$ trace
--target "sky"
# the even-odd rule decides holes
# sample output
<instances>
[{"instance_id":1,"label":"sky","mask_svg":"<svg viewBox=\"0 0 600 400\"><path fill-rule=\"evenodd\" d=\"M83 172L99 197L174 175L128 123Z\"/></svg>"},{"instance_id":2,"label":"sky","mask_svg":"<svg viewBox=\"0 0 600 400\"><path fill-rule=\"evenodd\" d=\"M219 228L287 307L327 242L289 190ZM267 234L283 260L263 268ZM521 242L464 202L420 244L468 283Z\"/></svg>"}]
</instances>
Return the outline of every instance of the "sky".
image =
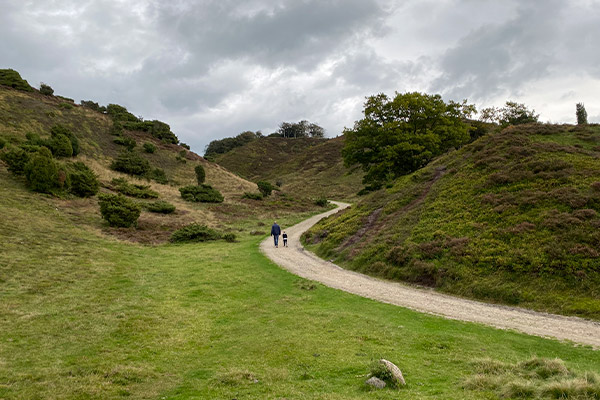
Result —
<instances>
[{"instance_id":1,"label":"sky","mask_svg":"<svg viewBox=\"0 0 600 400\"><path fill-rule=\"evenodd\" d=\"M544 122L575 123L575 103L584 102L590 122L600 122L600 0L237 0L48 0L44 1L0 0L0 68L14 68L36 88L42 82L50 85L56 93L73 99L120 104L139 117L167 122L178 137L200 155L211 140L234 136L246 130L273 133L282 121L295 122L305 119L325 127L327 137L335 137L361 117L365 97L376 94L415 91L441 94L445 100L466 100L479 108L502 105L509 99L534 108Z\"/></svg>"}]
</instances>

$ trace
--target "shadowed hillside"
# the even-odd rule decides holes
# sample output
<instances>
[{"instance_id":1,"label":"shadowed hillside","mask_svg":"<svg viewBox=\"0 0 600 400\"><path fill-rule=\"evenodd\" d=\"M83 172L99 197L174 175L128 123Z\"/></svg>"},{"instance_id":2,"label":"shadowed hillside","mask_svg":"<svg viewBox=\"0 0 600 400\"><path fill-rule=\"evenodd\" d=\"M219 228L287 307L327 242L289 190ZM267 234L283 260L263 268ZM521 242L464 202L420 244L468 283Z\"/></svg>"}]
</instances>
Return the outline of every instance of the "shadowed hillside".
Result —
<instances>
[{"instance_id":1,"label":"shadowed hillside","mask_svg":"<svg viewBox=\"0 0 600 400\"><path fill-rule=\"evenodd\" d=\"M274 137L265 137L253 141L241 147L236 148L216 158L217 163L247 179L254 181L264 180L281 183L283 189L292 193L299 193L313 197L322 196L333 199L352 199L362 187L361 179L363 175L360 169L349 169L344 167L341 152L344 145L344 137L339 137L332 139L300 138L294 139Z\"/></svg>"},{"instance_id":2,"label":"shadowed hillside","mask_svg":"<svg viewBox=\"0 0 600 400\"><path fill-rule=\"evenodd\" d=\"M306 242L313 245L318 254L328 259L332 258L348 268L378 276L434 287L447 292L490 301L600 319L600 127L594 126L540 125L511 126L498 134L485 136L473 143L439 158L421 170L397 180L393 187L370 194L350 209L321 222L305 235Z\"/></svg>"}]
</instances>

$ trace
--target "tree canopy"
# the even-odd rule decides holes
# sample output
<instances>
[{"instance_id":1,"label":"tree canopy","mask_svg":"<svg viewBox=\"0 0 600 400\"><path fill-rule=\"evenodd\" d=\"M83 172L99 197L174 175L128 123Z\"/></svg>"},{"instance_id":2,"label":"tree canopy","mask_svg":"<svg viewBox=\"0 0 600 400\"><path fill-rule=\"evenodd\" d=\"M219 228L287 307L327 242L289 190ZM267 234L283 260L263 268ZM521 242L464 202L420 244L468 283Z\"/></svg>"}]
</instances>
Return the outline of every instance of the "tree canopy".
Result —
<instances>
[{"instance_id":1,"label":"tree canopy","mask_svg":"<svg viewBox=\"0 0 600 400\"><path fill-rule=\"evenodd\" d=\"M256 139L263 137L262 133L260 131L254 132L250 131L246 131L241 133L234 137L230 137L218 140L213 140L206 146L205 151L204 157L209 158L213 157L219 154L223 154L228 152L237 147L240 147Z\"/></svg>"},{"instance_id":2,"label":"tree canopy","mask_svg":"<svg viewBox=\"0 0 600 400\"><path fill-rule=\"evenodd\" d=\"M360 164L366 173L363 182L373 189L378 188L384 183L423 167L434 157L453 147L457 147L469 141L470 124L463 122L476 111L474 106L467 104L466 100L461 103L451 101L447 103L438 95L431 95L414 92L402 94L397 93L393 99L382 93L367 98L364 107L364 118L355 122L353 129L344 129L345 143L342 153L346 166Z\"/></svg>"},{"instance_id":3,"label":"tree canopy","mask_svg":"<svg viewBox=\"0 0 600 400\"><path fill-rule=\"evenodd\" d=\"M480 117L480 121L495 122L503 126L515 125L538 122L539 114L535 114L535 110L529 110L525 104L519 103L512 101L507 101L504 107L490 107L481 110Z\"/></svg>"},{"instance_id":4,"label":"tree canopy","mask_svg":"<svg viewBox=\"0 0 600 400\"><path fill-rule=\"evenodd\" d=\"M311 123L307 120L303 120L296 123L282 122L279 126L277 133L282 137L287 138L312 137L319 138L323 138L325 133L325 129L315 123Z\"/></svg>"}]
</instances>

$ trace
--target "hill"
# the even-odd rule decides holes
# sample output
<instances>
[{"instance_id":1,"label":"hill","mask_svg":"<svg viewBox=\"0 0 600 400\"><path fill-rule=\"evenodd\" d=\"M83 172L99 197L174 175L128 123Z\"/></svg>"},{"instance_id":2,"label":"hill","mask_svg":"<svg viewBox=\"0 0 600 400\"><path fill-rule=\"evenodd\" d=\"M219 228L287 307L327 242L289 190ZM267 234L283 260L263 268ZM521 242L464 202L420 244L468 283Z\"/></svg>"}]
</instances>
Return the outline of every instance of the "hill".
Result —
<instances>
[{"instance_id":1,"label":"hill","mask_svg":"<svg viewBox=\"0 0 600 400\"><path fill-rule=\"evenodd\" d=\"M168 141L162 140L143 129L144 123L123 123L121 129L116 129L119 123L107 113L78 105L64 97L43 95L33 88L27 92L0 85L0 131L1 153L21 147L33 152L38 146L34 142L49 141L51 128L59 125L72 131L79 143L80 150L78 156L65 158L60 161L67 164L79 160L92 169L99 179L102 193L115 193L113 179L120 178L130 183L144 186L158 194L158 199L170 202L176 207L175 213L167 215L142 211L136 229L111 228L99 217L97 197L83 198L60 194L51 198L57 208L67 213L75 224L86 224L93 229L124 239L147 243L157 243L166 241L174 230L193 222L202 222L210 226L239 230L237 223L251 216L275 217L287 213L313 209L317 209L312 201L299 199L282 193L276 193L273 197L260 201L243 199L244 192L257 192L256 185L193 153L182 144L176 144L176 137L172 134ZM197 165L202 165L206 172L206 182L222 193L225 201L219 204L190 203L181 198L179 187L197 184L194 169ZM134 146L132 153L147 161L152 169L160 170L164 175L159 181L115 171L110 166L119 155L123 153L127 145ZM1 180L13 179L25 187L27 182L21 177L3 173ZM154 152L144 151L144 145L154 147ZM138 200L140 204L146 205L150 200ZM4 163L0 162L0 169L5 169ZM32 192L31 196L41 196Z\"/></svg>"},{"instance_id":2,"label":"hill","mask_svg":"<svg viewBox=\"0 0 600 400\"><path fill-rule=\"evenodd\" d=\"M255 140L216 157L215 161L220 165L252 181L266 180L274 183L279 182L284 190L309 196L316 197L325 196L332 199L353 199L362 187L362 179L363 173L358 169L349 169L344 166L341 154L341 150L345 144L342 136L331 139L305 138L294 139L275 137L265 137Z\"/></svg>"},{"instance_id":3,"label":"hill","mask_svg":"<svg viewBox=\"0 0 600 400\"><path fill-rule=\"evenodd\" d=\"M500 133L485 136L458 150L440 157L423 169L400 179L391 187L368 195L350 209L321 222L305 235L304 240L322 257L334 260L348 268L377 276L429 286L452 294L541 310L600 319L600 168L600 126L534 125L511 126Z\"/></svg>"}]
</instances>

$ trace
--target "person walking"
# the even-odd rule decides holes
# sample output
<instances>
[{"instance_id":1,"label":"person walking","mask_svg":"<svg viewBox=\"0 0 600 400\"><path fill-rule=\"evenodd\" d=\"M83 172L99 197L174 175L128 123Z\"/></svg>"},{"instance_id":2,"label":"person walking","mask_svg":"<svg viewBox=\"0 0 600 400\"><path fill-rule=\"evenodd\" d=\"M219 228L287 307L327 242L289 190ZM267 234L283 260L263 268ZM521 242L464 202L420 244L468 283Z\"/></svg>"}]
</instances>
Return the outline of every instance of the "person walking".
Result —
<instances>
[{"instance_id":1,"label":"person walking","mask_svg":"<svg viewBox=\"0 0 600 400\"><path fill-rule=\"evenodd\" d=\"M287 244L288 236L286 232L284 231L282 235L283 241L283 243L284 247L288 247Z\"/></svg>"},{"instance_id":2,"label":"person walking","mask_svg":"<svg viewBox=\"0 0 600 400\"><path fill-rule=\"evenodd\" d=\"M279 237L281 233L281 229L277 222L275 221L271 229L271 237L272 235L274 239L274 243L275 247L279 247L278 246Z\"/></svg>"}]
</instances>

